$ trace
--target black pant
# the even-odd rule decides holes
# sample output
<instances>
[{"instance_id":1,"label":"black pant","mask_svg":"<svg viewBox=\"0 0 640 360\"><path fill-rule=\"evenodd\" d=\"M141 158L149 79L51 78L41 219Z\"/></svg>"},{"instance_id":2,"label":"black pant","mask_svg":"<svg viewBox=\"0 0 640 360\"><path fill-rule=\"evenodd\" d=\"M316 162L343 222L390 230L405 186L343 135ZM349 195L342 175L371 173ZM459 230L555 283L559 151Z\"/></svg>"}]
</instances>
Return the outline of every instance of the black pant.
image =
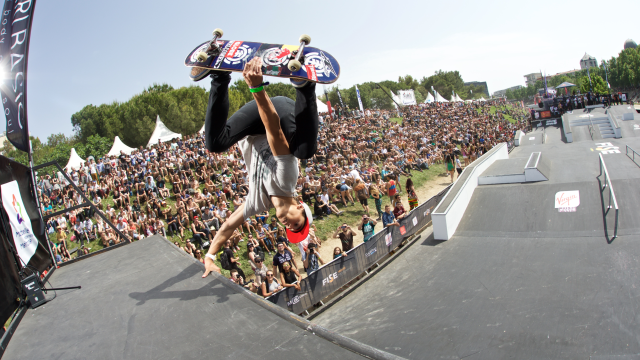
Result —
<instances>
[{"instance_id":1,"label":"black pant","mask_svg":"<svg viewBox=\"0 0 640 360\"><path fill-rule=\"evenodd\" d=\"M224 152L247 135L267 134L259 113L255 100L246 104L227 120L229 108L228 85L231 79L229 73L223 72L215 72L212 77L208 106L205 121L206 147L213 152ZM291 153L299 159L307 159L312 157L317 149L317 139L319 123L315 91L315 83L311 83L301 88L296 89L296 101L281 96L272 98L271 100L279 116L282 130L288 142Z\"/></svg>"}]
</instances>

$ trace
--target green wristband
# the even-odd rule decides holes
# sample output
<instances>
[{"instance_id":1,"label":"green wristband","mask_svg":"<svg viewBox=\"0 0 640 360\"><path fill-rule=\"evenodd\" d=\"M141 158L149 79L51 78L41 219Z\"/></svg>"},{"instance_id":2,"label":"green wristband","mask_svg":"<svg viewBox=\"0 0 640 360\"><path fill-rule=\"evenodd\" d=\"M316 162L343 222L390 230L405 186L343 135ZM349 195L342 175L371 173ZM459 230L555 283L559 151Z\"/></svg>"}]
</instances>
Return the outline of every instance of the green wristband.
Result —
<instances>
[{"instance_id":1,"label":"green wristband","mask_svg":"<svg viewBox=\"0 0 640 360\"><path fill-rule=\"evenodd\" d=\"M264 90L264 86L260 86L256 88L251 88L249 89L251 93L256 93L260 92Z\"/></svg>"}]
</instances>

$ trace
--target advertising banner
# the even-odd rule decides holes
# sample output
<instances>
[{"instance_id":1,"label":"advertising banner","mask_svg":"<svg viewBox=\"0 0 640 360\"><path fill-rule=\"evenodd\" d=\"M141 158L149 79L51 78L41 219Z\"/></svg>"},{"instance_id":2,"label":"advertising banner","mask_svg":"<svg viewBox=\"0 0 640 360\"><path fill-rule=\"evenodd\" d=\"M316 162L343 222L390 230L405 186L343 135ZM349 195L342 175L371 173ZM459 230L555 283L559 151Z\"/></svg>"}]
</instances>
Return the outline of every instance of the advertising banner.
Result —
<instances>
[{"instance_id":1,"label":"advertising banner","mask_svg":"<svg viewBox=\"0 0 640 360\"><path fill-rule=\"evenodd\" d=\"M31 222L26 213L25 206L16 180L0 185L0 190L2 198L2 204L8 216L11 227L16 250L21 260L23 266L27 264L36 251L38 246L38 240L33 233Z\"/></svg>"},{"instance_id":2,"label":"advertising banner","mask_svg":"<svg viewBox=\"0 0 640 360\"><path fill-rule=\"evenodd\" d=\"M415 105L417 104L414 91L414 90L409 89L411 90L400 90L398 91L398 95L401 100L401 104L406 105Z\"/></svg>"},{"instance_id":3,"label":"advertising banner","mask_svg":"<svg viewBox=\"0 0 640 360\"><path fill-rule=\"evenodd\" d=\"M29 153L29 136L27 116L27 100L26 96L27 86L27 72L29 41L34 7L37 0L17 0L13 1L5 1L2 17L0 33L0 70L4 76L0 86L0 94L2 98L6 120L6 135L9 141L18 149Z\"/></svg>"},{"instance_id":4,"label":"advertising banner","mask_svg":"<svg viewBox=\"0 0 640 360\"><path fill-rule=\"evenodd\" d=\"M363 104L362 103L360 93L358 88L356 84L355 88L356 88L357 97L359 105L360 111L364 114Z\"/></svg>"},{"instance_id":5,"label":"advertising banner","mask_svg":"<svg viewBox=\"0 0 640 360\"><path fill-rule=\"evenodd\" d=\"M344 112L344 109L346 109L340 92L339 89L336 88L336 90L340 103L341 106Z\"/></svg>"}]
</instances>

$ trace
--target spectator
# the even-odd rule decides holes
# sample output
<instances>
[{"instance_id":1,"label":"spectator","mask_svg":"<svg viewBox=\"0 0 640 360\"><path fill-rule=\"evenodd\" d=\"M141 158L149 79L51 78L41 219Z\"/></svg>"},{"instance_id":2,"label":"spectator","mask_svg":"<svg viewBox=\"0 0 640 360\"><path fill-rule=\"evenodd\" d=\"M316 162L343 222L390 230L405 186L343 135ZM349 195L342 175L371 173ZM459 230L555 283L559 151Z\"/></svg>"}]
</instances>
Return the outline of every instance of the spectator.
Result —
<instances>
[{"instance_id":1,"label":"spectator","mask_svg":"<svg viewBox=\"0 0 640 360\"><path fill-rule=\"evenodd\" d=\"M283 271L280 272L280 282L283 287L293 287L297 290L300 291L299 281L301 278L299 273L297 269L291 267L291 263L287 261L287 262L283 263L282 266Z\"/></svg>"},{"instance_id":2,"label":"spectator","mask_svg":"<svg viewBox=\"0 0 640 360\"><path fill-rule=\"evenodd\" d=\"M270 296L274 294L276 292L282 290L283 287L280 285L274 277L274 272L272 271L267 271L265 281L262 282L261 286L261 290L262 294L265 298Z\"/></svg>"},{"instance_id":3,"label":"spectator","mask_svg":"<svg viewBox=\"0 0 640 360\"><path fill-rule=\"evenodd\" d=\"M309 274L319 269L319 266L324 264L324 261L316 249L316 244L310 242L307 248L306 255L304 262L305 271Z\"/></svg>"},{"instance_id":4,"label":"spectator","mask_svg":"<svg viewBox=\"0 0 640 360\"><path fill-rule=\"evenodd\" d=\"M364 235L363 241L366 242L374 235L374 228L377 223L374 219L370 219L368 215L363 215L362 220L358 227L358 229L363 231L363 235Z\"/></svg>"},{"instance_id":5,"label":"spectator","mask_svg":"<svg viewBox=\"0 0 640 360\"><path fill-rule=\"evenodd\" d=\"M277 245L277 251L273 258L273 270L274 274L277 274L279 269L280 274L283 270L282 266L285 262L289 262L297 268L297 264L296 263L292 253L289 250L285 249L285 244L280 241Z\"/></svg>"},{"instance_id":6,"label":"spectator","mask_svg":"<svg viewBox=\"0 0 640 360\"><path fill-rule=\"evenodd\" d=\"M394 214L391 212L389 204L385 206L385 211L382 216L383 223L383 227L395 226L399 226L399 224L396 220Z\"/></svg>"},{"instance_id":7,"label":"spectator","mask_svg":"<svg viewBox=\"0 0 640 360\"><path fill-rule=\"evenodd\" d=\"M341 250L340 247L335 247L333 253L333 258L334 260L341 257L346 257L347 255L347 253Z\"/></svg>"},{"instance_id":8,"label":"spectator","mask_svg":"<svg viewBox=\"0 0 640 360\"><path fill-rule=\"evenodd\" d=\"M407 192L409 207L410 205L410 210L412 210L418 206L419 202L418 197L416 193L412 179L408 178L406 182L406 186L405 187Z\"/></svg>"},{"instance_id":9,"label":"spectator","mask_svg":"<svg viewBox=\"0 0 640 360\"><path fill-rule=\"evenodd\" d=\"M355 232L345 223L337 228L333 236L333 237L341 240L342 249L345 253L353 248L353 243Z\"/></svg>"}]
</instances>

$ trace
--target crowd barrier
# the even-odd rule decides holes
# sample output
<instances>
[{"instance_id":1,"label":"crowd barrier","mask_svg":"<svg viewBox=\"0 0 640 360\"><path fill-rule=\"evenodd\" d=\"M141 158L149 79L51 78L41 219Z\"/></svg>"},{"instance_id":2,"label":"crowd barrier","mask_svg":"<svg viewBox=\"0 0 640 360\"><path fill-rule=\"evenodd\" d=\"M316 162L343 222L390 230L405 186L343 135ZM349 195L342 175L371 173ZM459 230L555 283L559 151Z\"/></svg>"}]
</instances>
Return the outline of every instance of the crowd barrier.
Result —
<instances>
[{"instance_id":1,"label":"crowd barrier","mask_svg":"<svg viewBox=\"0 0 640 360\"><path fill-rule=\"evenodd\" d=\"M393 226L385 228L377 233L367 242L359 245L347 252L347 256L342 256L329 262L300 282L300 292L291 286L267 298L267 300L296 314L300 314L336 291L360 275L377 262L399 246L404 240L417 232L428 224L431 220L431 213L449 189L449 186L411 211L407 216L399 221L400 226Z\"/></svg>"}]
</instances>

